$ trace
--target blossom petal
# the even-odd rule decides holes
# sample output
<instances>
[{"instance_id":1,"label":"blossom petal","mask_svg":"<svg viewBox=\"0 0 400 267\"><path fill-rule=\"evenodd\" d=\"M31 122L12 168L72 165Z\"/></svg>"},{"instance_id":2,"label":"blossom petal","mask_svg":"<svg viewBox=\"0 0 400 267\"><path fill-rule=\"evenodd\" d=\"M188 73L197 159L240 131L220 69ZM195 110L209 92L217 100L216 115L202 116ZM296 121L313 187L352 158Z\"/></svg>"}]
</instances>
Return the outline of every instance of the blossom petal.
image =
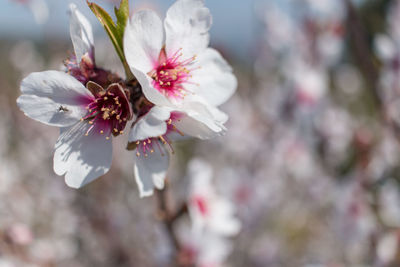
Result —
<instances>
[{"instance_id":1,"label":"blossom petal","mask_svg":"<svg viewBox=\"0 0 400 267\"><path fill-rule=\"evenodd\" d=\"M94 41L92 29L91 25L82 13L78 11L76 4L70 4L69 9L70 7L70 34L78 64L80 62L83 56L87 53L92 60L94 59Z\"/></svg>"},{"instance_id":2,"label":"blossom petal","mask_svg":"<svg viewBox=\"0 0 400 267\"><path fill-rule=\"evenodd\" d=\"M167 97L158 91L152 84L152 80L147 74L135 69L131 67L132 72L135 76L139 82L142 88L143 93L145 96L151 103L162 106L172 106L171 102L169 101Z\"/></svg>"},{"instance_id":3,"label":"blossom petal","mask_svg":"<svg viewBox=\"0 0 400 267\"><path fill-rule=\"evenodd\" d=\"M218 106L227 101L234 93L237 87L237 78L233 75L231 67L215 49L208 48L202 53L198 57L195 64L200 67L193 72L192 83L188 85L188 89L205 98L210 105Z\"/></svg>"},{"instance_id":4,"label":"blossom petal","mask_svg":"<svg viewBox=\"0 0 400 267\"><path fill-rule=\"evenodd\" d=\"M147 157L139 156L141 157L136 157L134 164L134 171L135 179L137 183L141 197L151 196L154 192L154 188L161 189L163 188L169 164L169 153L156 150L154 153L149 153Z\"/></svg>"},{"instance_id":5,"label":"blossom petal","mask_svg":"<svg viewBox=\"0 0 400 267\"><path fill-rule=\"evenodd\" d=\"M86 122L80 122L69 128L61 128L59 137L55 146L54 160L54 170L57 175L65 175L65 181L67 185L73 188L79 188L83 186L104 174L110 169L112 158L112 140L106 140L105 135L100 135L99 132L94 129L88 133L88 136L85 135L91 125Z\"/></svg>"},{"instance_id":6,"label":"blossom petal","mask_svg":"<svg viewBox=\"0 0 400 267\"><path fill-rule=\"evenodd\" d=\"M235 209L232 203L226 200L221 198L216 198L212 206L212 212L216 216L211 216L210 221L210 228L217 233L221 235L227 236L231 236L235 235L240 231L241 225L240 221L234 217Z\"/></svg>"},{"instance_id":7,"label":"blossom petal","mask_svg":"<svg viewBox=\"0 0 400 267\"><path fill-rule=\"evenodd\" d=\"M124 50L127 61L133 72L140 71L146 74L152 70L153 70L157 63L163 44L164 35L162 22L155 12L148 10L142 10L135 13L131 19L127 24L124 36Z\"/></svg>"},{"instance_id":8,"label":"blossom petal","mask_svg":"<svg viewBox=\"0 0 400 267\"><path fill-rule=\"evenodd\" d=\"M168 120L170 116L170 109L165 107L154 106L150 111L137 121L133 127L130 132L129 138L129 142L134 142L140 140L144 140L152 137L156 137L165 134L167 130L167 125L166 120Z\"/></svg>"},{"instance_id":9,"label":"blossom petal","mask_svg":"<svg viewBox=\"0 0 400 267\"><path fill-rule=\"evenodd\" d=\"M192 111L209 116L213 118L217 121L223 124L224 123L228 120L228 116L216 107L210 104L204 97L199 95L200 94L193 93L195 94L189 94L185 97L185 101L180 104L179 107L180 109L188 111Z\"/></svg>"},{"instance_id":10,"label":"blossom petal","mask_svg":"<svg viewBox=\"0 0 400 267\"><path fill-rule=\"evenodd\" d=\"M168 9L165 21L166 39L166 47L167 55L171 56L181 49L183 58L189 58L201 52L206 49L209 43L209 36L208 32L212 23L212 18L209 9L204 6L204 2L201 0L178 0Z\"/></svg>"},{"instance_id":11,"label":"blossom petal","mask_svg":"<svg viewBox=\"0 0 400 267\"><path fill-rule=\"evenodd\" d=\"M225 128L220 124L215 122L212 118L208 117L198 114L192 113L191 116L186 115L179 118L181 119L174 121L174 126L181 132L186 136L187 135L201 139L210 139L221 135L225 132ZM177 137L168 136L175 141L177 138L180 139L178 135L174 135Z\"/></svg>"},{"instance_id":12,"label":"blossom petal","mask_svg":"<svg viewBox=\"0 0 400 267\"><path fill-rule=\"evenodd\" d=\"M223 124L228 120L228 116L217 108L206 103L204 101L201 97L193 97L193 98L184 103L181 107L181 110L184 110L187 115L195 119L204 123L211 129L216 132L220 132L226 130Z\"/></svg>"},{"instance_id":13,"label":"blossom petal","mask_svg":"<svg viewBox=\"0 0 400 267\"><path fill-rule=\"evenodd\" d=\"M33 119L49 125L63 127L69 126L77 122L83 116L88 112L85 109L85 100L92 97L89 92L81 83L71 76L63 72L55 71L46 71L44 72L32 73L21 82L21 89L22 95L17 99L17 103L20 109L29 117Z\"/></svg>"}]
</instances>

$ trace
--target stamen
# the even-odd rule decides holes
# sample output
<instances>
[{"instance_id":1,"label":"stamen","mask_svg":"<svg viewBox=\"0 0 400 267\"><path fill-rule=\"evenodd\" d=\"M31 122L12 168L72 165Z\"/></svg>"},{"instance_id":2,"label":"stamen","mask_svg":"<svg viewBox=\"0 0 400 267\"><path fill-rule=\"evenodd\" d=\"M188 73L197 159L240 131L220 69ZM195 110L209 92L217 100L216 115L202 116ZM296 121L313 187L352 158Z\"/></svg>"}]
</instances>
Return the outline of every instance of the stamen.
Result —
<instances>
[{"instance_id":1,"label":"stamen","mask_svg":"<svg viewBox=\"0 0 400 267\"><path fill-rule=\"evenodd\" d=\"M111 86L107 90L107 91L97 98L92 100L85 108L89 111L85 116L80 119L81 122L85 121L91 125L89 129L84 135L88 135L91 130L96 126L100 126L96 132L101 134L110 133L105 137L108 141L111 137L111 132L115 135L123 134L123 130L126 126L126 121L130 118L131 114L130 109L126 110L127 106L129 109L129 101L123 93L121 95L121 88L116 88Z\"/></svg>"}]
</instances>

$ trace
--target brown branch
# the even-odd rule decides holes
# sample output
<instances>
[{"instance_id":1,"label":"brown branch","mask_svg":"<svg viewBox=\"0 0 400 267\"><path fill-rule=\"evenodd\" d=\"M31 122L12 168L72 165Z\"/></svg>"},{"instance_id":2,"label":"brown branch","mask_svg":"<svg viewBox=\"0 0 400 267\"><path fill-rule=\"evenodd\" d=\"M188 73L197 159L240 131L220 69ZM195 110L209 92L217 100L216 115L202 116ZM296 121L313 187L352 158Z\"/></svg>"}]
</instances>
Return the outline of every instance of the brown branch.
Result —
<instances>
[{"instance_id":1,"label":"brown branch","mask_svg":"<svg viewBox=\"0 0 400 267\"><path fill-rule=\"evenodd\" d=\"M174 231L173 226L176 220L183 216L187 211L187 207L184 203L176 212L172 212L168 203L168 184L167 180L164 189L160 190L156 190L157 204L157 214L158 218L162 221L167 231L167 233L176 251L179 252L181 247L179 240Z\"/></svg>"},{"instance_id":2,"label":"brown branch","mask_svg":"<svg viewBox=\"0 0 400 267\"><path fill-rule=\"evenodd\" d=\"M349 37L352 44L353 52L372 96L378 112L379 118L382 118L384 124L392 130L399 143L400 143L400 126L388 116L387 104L381 96L378 88L379 76L379 69L373 62L374 55L368 44L367 36L364 28L356 10L350 0L343 0L347 8L347 25L350 33ZM369 175L365 168L369 164L370 158L367 156L367 163L361 164L362 178L363 178L360 182L363 187L364 191L368 197L368 204L373 215L378 225L377 232L371 234L370 246L371 252L371 262L375 262L376 256L377 258L376 250L379 234L386 231L394 230L396 229L386 224L381 215L380 210L381 207L379 199L378 189L374 183L369 182L366 178ZM361 151L362 157L368 155L371 151Z\"/></svg>"},{"instance_id":3,"label":"brown branch","mask_svg":"<svg viewBox=\"0 0 400 267\"><path fill-rule=\"evenodd\" d=\"M383 102L377 88L377 85L379 76L379 72L376 66L373 61L374 56L369 46L365 31L359 16L353 5L350 0L344 0L345 4L347 8L347 24L350 34L349 38L353 46L353 51L364 77L368 84L371 93L378 108L382 108Z\"/></svg>"},{"instance_id":4,"label":"brown branch","mask_svg":"<svg viewBox=\"0 0 400 267\"><path fill-rule=\"evenodd\" d=\"M396 122L388 115L387 103L383 100L379 92L378 86L379 76L379 69L373 61L374 55L369 46L368 45L366 34L360 18L357 13L357 12L352 3L351 0L343 0L347 8L347 23L350 35L350 40L353 45L353 52L360 67L360 69L367 83L375 103L380 116L386 126L393 131L394 135L400 144L400 125Z\"/></svg>"}]
</instances>

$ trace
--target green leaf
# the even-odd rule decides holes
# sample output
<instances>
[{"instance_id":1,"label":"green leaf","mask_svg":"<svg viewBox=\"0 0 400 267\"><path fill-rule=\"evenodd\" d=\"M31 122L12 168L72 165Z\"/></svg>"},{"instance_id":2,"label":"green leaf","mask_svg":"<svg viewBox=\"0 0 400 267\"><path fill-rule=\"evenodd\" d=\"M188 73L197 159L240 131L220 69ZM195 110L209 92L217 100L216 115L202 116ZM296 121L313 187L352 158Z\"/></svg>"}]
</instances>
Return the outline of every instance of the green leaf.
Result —
<instances>
[{"instance_id":1,"label":"green leaf","mask_svg":"<svg viewBox=\"0 0 400 267\"><path fill-rule=\"evenodd\" d=\"M117 20L116 24L109 14L102 8L98 5L94 3L87 0L87 4L94 14L98 19L103 26L111 40L122 63L124 67L126 73L127 79L132 79L133 75L130 70L125 58L123 47L123 39L124 33L129 17L129 0L121 0L120 7L115 9L115 13Z\"/></svg>"},{"instance_id":2,"label":"green leaf","mask_svg":"<svg viewBox=\"0 0 400 267\"><path fill-rule=\"evenodd\" d=\"M116 27L119 32L121 36L121 41L123 38L123 36L126 25L129 18L129 0L121 0L120 6L118 10L115 6L115 8L114 11L117 19L117 23Z\"/></svg>"}]
</instances>

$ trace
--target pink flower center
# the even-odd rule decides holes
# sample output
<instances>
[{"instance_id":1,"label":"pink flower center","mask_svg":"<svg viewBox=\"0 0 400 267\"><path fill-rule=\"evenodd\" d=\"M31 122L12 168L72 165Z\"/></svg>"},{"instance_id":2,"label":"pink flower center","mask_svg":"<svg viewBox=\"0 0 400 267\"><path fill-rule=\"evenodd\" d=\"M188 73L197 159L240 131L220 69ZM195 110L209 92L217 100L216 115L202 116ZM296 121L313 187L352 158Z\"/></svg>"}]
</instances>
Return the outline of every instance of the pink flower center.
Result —
<instances>
[{"instance_id":1,"label":"pink flower center","mask_svg":"<svg viewBox=\"0 0 400 267\"><path fill-rule=\"evenodd\" d=\"M174 154L174 150L172 146L172 143L169 137L169 135L173 133L177 133L183 137L184 134L176 128L173 122L178 120L182 115L176 112L172 112L170 118L166 121L167 125L167 130L165 134L155 137L149 138L145 140L141 140L136 142L137 147L136 148L136 154L138 157L142 155L146 157L151 153L154 153L156 149L164 156L164 150L170 150L172 154Z\"/></svg>"},{"instance_id":2,"label":"pink flower center","mask_svg":"<svg viewBox=\"0 0 400 267\"><path fill-rule=\"evenodd\" d=\"M112 84L106 91L98 92L92 100L87 104L86 109L88 110L88 114L80 120L83 121L87 121L91 126L88 130L85 135L87 135L93 130L97 131L101 134L106 135L106 139L110 139L111 133L115 136L122 134L127 122L132 117L132 112L129 105L128 99L120 85L116 84Z\"/></svg>"},{"instance_id":3,"label":"pink flower center","mask_svg":"<svg viewBox=\"0 0 400 267\"><path fill-rule=\"evenodd\" d=\"M193 198L193 202L194 204L197 208L202 216L206 216L209 212L209 209L207 201L204 196L196 196Z\"/></svg>"},{"instance_id":4,"label":"pink flower center","mask_svg":"<svg viewBox=\"0 0 400 267\"><path fill-rule=\"evenodd\" d=\"M185 83L190 83L191 73L194 69L190 67L196 59L196 55L188 59L184 60L181 59L182 55L179 49L172 57L168 57L163 49L160 54L159 59L153 71L148 74L153 78L153 85L158 91L162 93L169 98L175 98L181 99L185 97L189 91L184 87Z\"/></svg>"}]
</instances>

